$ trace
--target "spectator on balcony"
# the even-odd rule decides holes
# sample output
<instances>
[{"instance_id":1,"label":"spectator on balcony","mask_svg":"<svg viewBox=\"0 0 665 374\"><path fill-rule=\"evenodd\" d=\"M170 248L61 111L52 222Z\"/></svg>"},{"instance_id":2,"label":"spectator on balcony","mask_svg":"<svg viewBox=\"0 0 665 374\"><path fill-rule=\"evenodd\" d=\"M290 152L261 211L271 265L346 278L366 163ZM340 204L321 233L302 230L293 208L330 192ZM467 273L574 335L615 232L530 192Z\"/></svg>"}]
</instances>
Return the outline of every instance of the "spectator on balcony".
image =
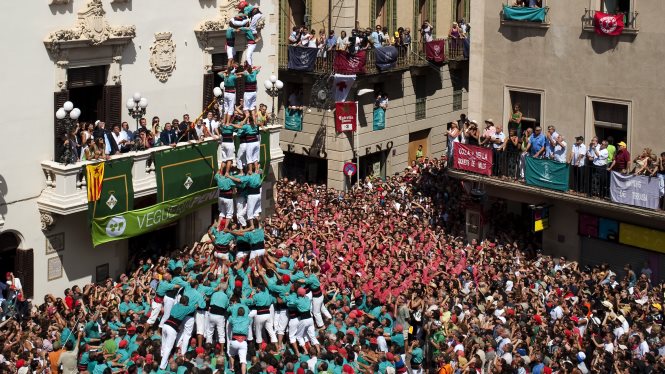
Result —
<instances>
[{"instance_id":1,"label":"spectator on balcony","mask_svg":"<svg viewBox=\"0 0 665 374\"><path fill-rule=\"evenodd\" d=\"M556 131L555 127L551 125L547 127L547 131L545 135L547 141L547 145L545 155L546 158L550 159L552 158L552 154L557 143L556 142L559 134Z\"/></svg>"},{"instance_id":2,"label":"spectator on balcony","mask_svg":"<svg viewBox=\"0 0 665 374\"><path fill-rule=\"evenodd\" d=\"M139 137L139 131L144 131L148 134L146 134L147 136L150 132L150 129L147 128L147 121L145 118L141 118L139 121L139 125L138 129L134 132L134 137L137 138Z\"/></svg>"},{"instance_id":3,"label":"spectator on balcony","mask_svg":"<svg viewBox=\"0 0 665 374\"><path fill-rule=\"evenodd\" d=\"M488 143L492 149L494 161L493 166L493 174L498 176L499 172L499 165L503 162L505 162L505 159L503 151L503 146L505 142L506 138L503 132L503 128L501 124L495 125L495 132L488 137Z\"/></svg>"},{"instance_id":4,"label":"spectator on balcony","mask_svg":"<svg viewBox=\"0 0 665 374\"><path fill-rule=\"evenodd\" d=\"M625 174L628 172L631 161L631 156L626 147L626 143L622 141L618 143L619 148L612 161L608 170L615 171Z\"/></svg>"},{"instance_id":5,"label":"spectator on balcony","mask_svg":"<svg viewBox=\"0 0 665 374\"><path fill-rule=\"evenodd\" d=\"M563 135L558 134L555 140L555 144L552 150L550 157L553 160L561 163L565 163L567 162L566 158L567 154L567 144L564 139Z\"/></svg>"},{"instance_id":6,"label":"spectator on balcony","mask_svg":"<svg viewBox=\"0 0 665 374\"><path fill-rule=\"evenodd\" d=\"M91 151L91 147L94 146L94 140L90 136L83 145L81 149L81 155L80 160L82 161L86 161L91 159L92 154L90 153Z\"/></svg>"},{"instance_id":7,"label":"spectator on balcony","mask_svg":"<svg viewBox=\"0 0 665 374\"><path fill-rule=\"evenodd\" d=\"M460 134L459 123L456 121L452 121L450 127L447 131L447 147L448 153L447 151L448 160L452 160L453 158L455 143L458 143L460 140Z\"/></svg>"},{"instance_id":8,"label":"spectator on balcony","mask_svg":"<svg viewBox=\"0 0 665 374\"><path fill-rule=\"evenodd\" d=\"M289 45L298 45L300 41L300 28L293 26L290 34L288 39Z\"/></svg>"},{"instance_id":9,"label":"spectator on balcony","mask_svg":"<svg viewBox=\"0 0 665 374\"><path fill-rule=\"evenodd\" d=\"M463 35L466 36L467 36L469 30L469 26L466 22L464 18L460 18L458 21L459 28L461 29Z\"/></svg>"},{"instance_id":10,"label":"spectator on balcony","mask_svg":"<svg viewBox=\"0 0 665 374\"><path fill-rule=\"evenodd\" d=\"M358 30L352 28L351 33L352 34L348 37L347 48L348 49L346 49L348 53L356 53L356 51L360 49L361 39L359 35Z\"/></svg>"},{"instance_id":11,"label":"spectator on balcony","mask_svg":"<svg viewBox=\"0 0 665 374\"><path fill-rule=\"evenodd\" d=\"M63 140L64 152L62 158L62 162L66 164L74 163L78 162L79 158L80 146L76 134L78 130L78 123L70 131L66 133Z\"/></svg>"},{"instance_id":12,"label":"spectator on balcony","mask_svg":"<svg viewBox=\"0 0 665 374\"><path fill-rule=\"evenodd\" d=\"M80 132L81 144L86 144L88 139L94 139L93 133L94 129L94 124L90 123L82 122L80 128L81 126L82 131Z\"/></svg>"},{"instance_id":13,"label":"spectator on balcony","mask_svg":"<svg viewBox=\"0 0 665 374\"><path fill-rule=\"evenodd\" d=\"M320 29L319 32L318 36L315 41L315 45L318 49L317 56L319 58L323 58L325 55L326 38L324 29Z\"/></svg>"},{"instance_id":14,"label":"spectator on balcony","mask_svg":"<svg viewBox=\"0 0 665 374\"><path fill-rule=\"evenodd\" d=\"M411 31L409 27L405 27L404 32L403 39L405 47L410 48L412 42Z\"/></svg>"},{"instance_id":15,"label":"spectator on balcony","mask_svg":"<svg viewBox=\"0 0 665 374\"><path fill-rule=\"evenodd\" d=\"M203 119L199 119L199 120L194 129L196 133L196 136L198 140L202 141L206 138L212 137L212 135L209 131Z\"/></svg>"},{"instance_id":16,"label":"spectator on balcony","mask_svg":"<svg viewBox=\"0 0 665 374\"><path fill-rule=\"evenodd\" d=\"M584 173L584 169L586 158L587 149L584 143L584 136L577 136L575 139L575 143L573 144L569 162L571 166L571 175L572 177L571 190L578 192L582 192L583 188L582 184Z\"/></svg>"},{"instance_id":17,"label":"spectator on balcony","mask_svg":"<svg viewBox=\"0 0 665 374\"><path fill-rule=\"evenodd\" d=\"M104 160L108 158L108 155L106 151L107 147L106 145L103 137L99 137L95 139L95 144L93 157L90 159L99 160Z\"/></svg>"},{"instance_id":18,"label":"spectator on balcony","mask_svg":"<svg viewBox=\"0 0 665 374\"><path fill-rule=\"evenodd\" d=\"M376 30L371 33L370 37L370 41L375 49L377 48L381 48L383 45L383 38L384 38L381 25L376 25L375 29Z\"/></svg>"},{"instance_id":19,"label":"spectator on balcony","mask_svg":"<svg viewBox=\"0 0 665 374\"><path fill-rule=\"evenodd\" d=\"M515 129L518 136L521 136L521 124L522 118L523 116L521 111L520 110L520 104L516 103L513 108L513 111L511 116L509 120L508 126L509 132L511 129Z\"/></svg>"},{"instance_id":20,"label":"spectator on balcony","mask_svg":"<svg viewBox=\"0 0 665 374\"><path fill-rule=\"evenodd\" d=\"M648 165L651 158L651 154L652 150L648 147L643 149L643 151L640 156L636 157L633 161L634 165L633 166L632 173L636 175L641 175L646 173L644 172L648 169Z\"/></svg>"},{"instance_id":21,"label":"spectator on balcony","mask_svg":"<svg viewBox=\"0 0 665 374\"><path fill-rule=\"evenodd\" d=\"M338 38L336 37L335 32L334 30L330 30L325 42L325 52L324 57L327 57L336 47L338 42Z\"/></svg>"},{"instance_id":22,"label":"spectator on balcony","mask_svg":"<svg viewBox=\"0 0 665 374\"><path fill-rule=\"evenodd\" d=\"M114 125L113 127L112 136L114 141L118 147L120 153L125 153L131 150L131 143L123 134L120 128L120 125Z\"/></svg>"},{"instance_id":23,"label":"spectator on balcony","mask_svg":"<svg viewBox=\"0 0 665 374\"><path fill-rule=\"evenodd\" d=\"M388 29L387 26L383 26L382 28L383 36L383 41L382 46L388 46L393 44L394 42L394 40L392 40Z\"/></svg>"},{"instance_id":24,"label":"spectator on balcony","mask_svg":"<svg viewBox=\"0 0 665 374\"><path fill-rule=\"evenodd\" d=\"M659 179L660 189L660 195L661 197L665 196L665 152L662 152L659 157L657 161L657 175ZM662 204L661 207L662 209Z\"/></svg>"},{"instance_id":25,"label":"spectator on balcony","mask_svg":"<svg viewBox=\"0 0 665 374\"><path fill-rule=\"evenodd\" d=\"M492 119L488 119L486 120L485 121L485 128L481 136L480 141L481 139L480 144L481 146L490 147L492 138L496 133L496 127L494 124Z\"/></svg>"},{"instance_id":26,"label":"spectator on balcony","mask_svg":"<svg viewBox=\"0 0 665 374\"><path fill-rule=\"evenodd\" d=\"M501 153L503 154L504 160L505 170L502 171L504 176L515 179L517 179L517 175L521 151L522 149L522 144L518 135L515 129L511 129L509 132L509 136L506 138L501 146Z\"/></svg>"},{"instance_id":27,"label":"spectator on balcony","mask_svg":"<svg viewBox=\"0 0 665 374\"><path fill-rule=\"evenodd\" d=\"M336 47L337 51L338 50L346 51L348 47L349 41L347 35L345 31L341 31L340 34L339 38L337 38Z\"/></svg>"},{"instance_id":28,"label":"spectator on balcony","mask_svg":"<svg viewBox=\"0 0 665 374\"><path fill-rule=\"evenodd\" d=\"M480 135L477 122L475 120L471 120L469 124L467 129L465 130L464 135L466 142L466 144L471 145L477 146L480 145Z\"/></svg>"},{"instance_id":29,"label":"spectator on balcony","mask_svg":"<svg viewBox=\"0 0 665 374\"><path fill-rule=\"evenodd\" d=\"M609 155L608 159L608 163L612 163L614 159L617 150L614 144L614 140L612 136L608 136L606 139L608 143L607 149Z\"/></svg>"},{"instance_id":30,"label":"spectator on balcony","mask_svg":"<svg viewBox=\"0 0 665 374\"><path fill-rule=\"evenodd\" d=\"M153 121L152 126L150 133L150 139L152 140L152 144L155 148L156 147L161 145L160 135L161 131L161 126L159 122L159 118L157 117L153 117Z\"/></svg>"},{"instance_id":31,"label":"spectator on balcony","mask_svg":"<svg viewBox=\"0 0 665 374\"><path fill-rule=\"evenodd\" d=\"M129 130L129 126L128 122L122 122L121 125L121 132L123 135L123 137L127 139L131 142L135 139L134 138L133 133Z\"/></svg>"},{"instance_id":32,"label":"spectator on balcony","mask_svg":"<svg viewBox=\"0 0 665 374\"><path fill-rule=\"evenodd\" d=\"M531 157L537 158L541 158L545 155L547 141L545 135L542 134L542 130L540 126L535 126L534 133L530 135L526 149L526 150Z\"/></svg>"},{"instance_id":33,"label":"spectator on balcony","mask_svg":"<svg viewBox=\"0 0 665 374\"><path fill-rule=\"evenodd\" d=\"M160 141L162 145L174 147L177 143L177 136L175 131L173 128L171 123L167 122L165 125L165 129L160 134Z\"/></svg>"},{"instance_id":34,"label":"spectator on balcony","mask_svg":"<svg viewBox=\"0 0 665 374\"><path fill-rule=\"evenodd\" d=\"M588 161L588 165L594 164L593 163L593 161L595 157L595 149L599 149L600 145L596 136L594 136L591 141L587 148L587 154L586 156Z\"/></svg>"},{"instance_id":35,"label":"spectator on balcony","mask_svg":"<svg viewBox=\"0 0 665 374\"><path fill-rule=\"evenodd\" d=\"M433 39L433 27L430 23L429 20L425 20L420 29L421 38L423 42L431 42Z\"/></svg>"},{"instance_id":36,"label":"spectator on balcony","mask_svg":"<svg viewBox=\"0 0 665 374\"><path fill-rule=\"evenodd\" d=\"M313 29L308 31L306 28L301 32L300 37L300 45L303 47L316 47L315 32Z\"/></svg>"},{"instance_id":37,"label":"spectator on balcony","mask_svg":"<svg viewBox=\"0 0 665 374\"><path fill-rule=\"evenodd\" d=\"M594 154L593 163L596 166L606 166L608 162L609 153L607 150L607 141L605 140L600 143L600 145L592 148L593 154Z\"/></svg>"},{"instance_id":38,"label":"spectator on balcony","mask_svg":"<svg viewBox=\"0 0 665 374\"><path fill-rule=\"evenodd\" d=\"M149 132L146 130L140 129L138 132L138 137L136 141L135 142L135 150L138 151L142 151L147 150L151 148L151 143L149 137Z\"/></svg>"},{"instance_id":39,"label":"spectator on balcony","mask_svg":"<svg viewBox=\"0 0 665 374\"><path fill-rule=\"evenodd\" d=\"M448 34L449 39L451 39L451 47L453 51L457 51L459 47L463 45L464 44L460 41L465 38L464 32L462 30L459 26L457 22L453 22Z\"/></svg>"}]
</instances>

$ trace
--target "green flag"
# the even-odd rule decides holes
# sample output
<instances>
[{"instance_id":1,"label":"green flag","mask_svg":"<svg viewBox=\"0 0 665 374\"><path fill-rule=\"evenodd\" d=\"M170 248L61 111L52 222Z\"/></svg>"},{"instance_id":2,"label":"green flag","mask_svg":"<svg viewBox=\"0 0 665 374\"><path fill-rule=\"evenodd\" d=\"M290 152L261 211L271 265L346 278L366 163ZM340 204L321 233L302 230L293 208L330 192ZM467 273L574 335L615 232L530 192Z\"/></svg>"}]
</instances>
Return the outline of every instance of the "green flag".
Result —
<instances>
[{"instance_id":1,"label":"green flag","mask_svg":"<svg viewBox=\"0 0 665 374\"><path fill-rule=\"evenodd\" d=\"M261 134L260 147L259 152L259 156L260 160L259 161L260 167L263 172L262 177L262 181L268 173L268 169L270 166L271 159L270 148L270 135L269 131L262 131Z\"/></svg>"},{"instance_id":2,"label":"green flag","mask_svg":"<svg viewBox=\"0 0 665 374\"><path fill-rule=\"evenodd\" d=\"M181 197L164 202L142 209L130 211L101 218L95 218L92 222L92 240L94 246L108 242L125 239L147 233L161 228L202 207L209 206L217 201L218 195L218 187L212 187Z\"/></svg>"},{"instance_id":3,"label":"green flag","mask_svg":"<svg viewBox=\"0 0 665 374\"><path fill-rule=\"evenodd\" d=\"M284 127L289 130L296 131L302 131L303 111L298 109L289 109L287 106L285 109L285 123Z\"/></svg>"},{"instance_id":4,"label":"green flag","mask_svg":"<svg viewBox=\"0 0 665 374\"><path fill-rule=\"evenodd\" d=\"M382 107L378 107L374 109L373 114L373 131L381 130L385 128L385 109L381 108Z\"/></svg>"},{"instance_id":5,"label":"green flag","mask_svg":"<svg viewBox=\"0 0 665 374\"><path fill-rule=\"evenodd\" d=\"M528 156L525 158L526 164L525 177L527 185L531 185L551 189L563 191L567 191L569 187L569 165L565 163L562 163L547 159L538 159Z\"/></svg>"},{"instance_id":6,"label":"green flag","mask_svg":"<svg viewBox=\"0 0 665 374\"><path fill-rule=\"evenodd\" d=\"M119 159L106 161L104 167L104 176L102 181L101 192L99 200L88 203L88 215L89 221L93 219L121 213L133 209L133 204L134 194L132 180L132 175L133 159L129 157Z\"/></svg>"},{"instance_id":7,"label":"green flag","mask_svg":"<svg viewBox=\"0 0 665 374\"><path fill-rule=\"evenodd\" d=\"M217 149L219 145L216 140L170 149L155 153L155 170L157 186L157 202L167 201L215 186L214 176L217 170Z\"/></svg>"}]
</instances>

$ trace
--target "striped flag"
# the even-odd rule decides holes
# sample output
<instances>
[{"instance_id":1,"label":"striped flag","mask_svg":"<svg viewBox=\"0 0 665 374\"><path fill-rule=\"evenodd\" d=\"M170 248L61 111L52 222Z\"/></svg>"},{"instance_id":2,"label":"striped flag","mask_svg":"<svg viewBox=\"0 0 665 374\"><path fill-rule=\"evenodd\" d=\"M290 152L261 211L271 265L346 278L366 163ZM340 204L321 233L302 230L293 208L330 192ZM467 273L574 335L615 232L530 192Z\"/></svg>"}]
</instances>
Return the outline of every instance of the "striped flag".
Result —
<instances>
[{"instance_id":1,"label":"striped flag","mask_svg":"<svg viewBox=\"0 0 665 374\"><path fill-rule=\"evenodd\" d=\"M86 170L87 192L88 201L93 202L99 200L101 194L102 186L102 182L104 178L104 169L106 163L102 162L97 164L90 164L86 166Z\"/></svg>"}]
</instances>

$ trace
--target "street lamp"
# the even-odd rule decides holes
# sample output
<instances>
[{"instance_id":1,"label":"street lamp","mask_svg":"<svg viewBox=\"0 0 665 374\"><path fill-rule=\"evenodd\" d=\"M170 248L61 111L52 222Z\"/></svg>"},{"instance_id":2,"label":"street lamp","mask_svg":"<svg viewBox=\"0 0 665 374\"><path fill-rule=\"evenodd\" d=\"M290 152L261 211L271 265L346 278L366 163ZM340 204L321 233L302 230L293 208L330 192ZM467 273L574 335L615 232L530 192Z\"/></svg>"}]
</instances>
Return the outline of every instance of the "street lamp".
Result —
<instances>
[{"instance_id":1,"label":"street lamp","mask_svg":"<svg viewBox=\"0 0 665 374\"><path fill-rule=\"evenodd\" d=\"M81 110L74 107L74 104L70 101L66 101L61 108L58 109L55 114L57 120L62 123L65 130L65 136L68 137L70 133L76 124L81 114ZM61 161L66 164L69 163L72 156L70 147L66 147L63 152L61 156Z\"/></svg>"},{"instance_id":2,"label":"street lamp","mask_svg":"<svg viewBox=\"0 0 665 374\"><path fill-rule=\"evenodd\" d=\"M139 129L139 120L144 117L146 113L146 109L148 105L148 100L144 97L142 97L140 93L136 92L133 97L127 100L126 105L130 116L135 119L137 124L136 128Z\"/></svg>"},{"instance_id":3,"label":"street lamp","mask_svg":"<svg viewBox=\"0 0 665 374\"><path fill-rule=\"evenodd\" d=\"M272 97L272 110L270 120L270 125L275 125L277 119L275 112L275 98L278 97L284 85L282 81L278 80L275 75L271 75L269 79L264 82L265 89L267 94Z\"/></svg>"}]
</instances>

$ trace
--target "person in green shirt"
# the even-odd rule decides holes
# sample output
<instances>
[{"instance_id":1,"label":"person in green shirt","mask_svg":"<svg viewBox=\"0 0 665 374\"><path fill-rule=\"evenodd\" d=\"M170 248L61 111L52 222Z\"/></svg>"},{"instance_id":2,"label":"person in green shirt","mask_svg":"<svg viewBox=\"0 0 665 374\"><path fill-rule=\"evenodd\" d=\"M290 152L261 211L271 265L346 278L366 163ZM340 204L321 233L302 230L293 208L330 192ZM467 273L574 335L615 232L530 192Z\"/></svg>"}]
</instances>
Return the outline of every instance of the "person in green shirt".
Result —
<instances>
[{"instance_id":1,"label":"person in green shirt","mask_svg":"<svg viewBox=\"0 0 665 374\"><path fill-rule=\"evenodd\" d=\"M241 374L246 374L247 364L247 343L246 339L248 335L251 321L249 317L249 309L243 305L236 309L236 314L229 317L229 323L232 335L232 339L229 344L229 365L232 369L234 365L235 356L238 356L241 368Z\"/></svg>"},{"instance_id":2,"label":"person in green shirt","mask_svg":"<svg viewBox=\"0 0 665 374\"><path fill-rule=\"evenodd\" d=\"M423 147L422 145L419 145L417 150L415 154L415 157L416 161L420 162L420 161L423 157L424 156Z\"/></svg>"},{"instance_id":3,"label":"person in green shirt","mask_svg":"<svg viewBox=\"0 0 665 374\"><path fill-rule=\"evenodd\" d=\"M247 118L251 113L252 122L256 124L257 122L256 102L257 84L257 76L261 68L260 66L252 66L248 50L248 55L245 66L246 70L243 74L245 81L245 87L243 109Z\"/></svg>"},{"instance_id":4,"label":"person in green shirt","mask_svg":"<svg viewBox=\"0 0 665 374\"><path fill-rule=\"evenodd\" d=\"M612 136L608 136L606 140L608 144L606 148L608 152L608 156L607 163L611 164L614 159L615 156L617 151L615 146L614 144L614 140Z\"/></svg>"},{"instance_id":5,"label":"person in green shirt","mask_svg":"<svg viewBox=\"0 0 665 374\"><path fill-rule=\"evenodd\" d=\"M165 321L164 325L162 329L161 360L160 369L166 370L169 358L177 337L185 319L190 318L196 310L198 305L191 303L187 295L182 295L179 302L171 308L169 319Z\"/></svg>"},{"instance_id":6,"label":"person in green shirt","mask_svg":"<svg viewBox=\"0 0 665 374\"><path fill-rule=\"evenodd\" d=\"M423 352L422 348L419 347L420 343L418 339L414 339L410 346L411 360L410 365L411 363L411 368L412 374L422 374Z\"/></svg>"}]
</instances>

